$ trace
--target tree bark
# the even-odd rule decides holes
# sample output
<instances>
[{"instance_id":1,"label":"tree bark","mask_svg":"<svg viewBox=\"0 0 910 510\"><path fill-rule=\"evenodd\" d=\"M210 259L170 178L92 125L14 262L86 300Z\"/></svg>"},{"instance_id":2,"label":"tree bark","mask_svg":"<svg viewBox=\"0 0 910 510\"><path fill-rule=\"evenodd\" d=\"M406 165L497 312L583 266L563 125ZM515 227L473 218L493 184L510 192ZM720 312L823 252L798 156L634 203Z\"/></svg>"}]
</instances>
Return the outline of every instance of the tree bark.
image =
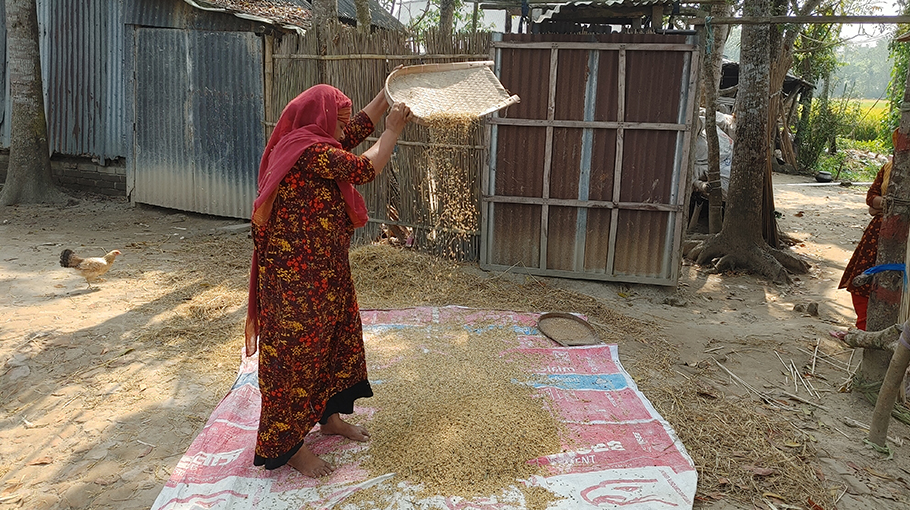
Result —
<instances>
[{"instance_id":1,"label":"tree bark","mask_svg":"<svg viewBox=\"0 0 910 510\"><path fill-rule=\"evenodd\" d=\"M877 265L904 262L907 251L908 232L910 228L910 167L910 112L903 111L899 125L893 134L894 155L892 169L888 186L884 196L884 209L878 243ZM899 320L900 306L904 274L896 271L885 271L874 274L869 300L867 315L867 330L874 331L885 329ZM865 349L857 378L862 382L876 382L884 379L891 359L887 352L874 349ZM905 82L904 103L910 102L910 78Z\"/></svg>"},{"instance_id":2,"label":"tree bark","mask_svg":"<svg viewBox=\"0 0 910 510\"><path fill-rule=\"evenodd\" d=\"M355 4L357 20L357 30L359 33L366 34L370 33L372 24L370 8L368 0L355 0Z\"/></svg>"},{"instance_id":3,"label":"tree bark","mask_svg":"<svg viewBox=\"0 0 910 510\"><path fill-rule=\"evenodd\" d=\"M869 441L882 447L886 447L887 434L894 405L900 392L901 385L907 368L910 363L910 350L899 342L896 347L890 360L887 371L877 398L868 436Z\"/></svg>"},{"instance_id":4,"label":"tree bark","mask_svg":"<svg viewBox=\"0 0 910 510\"><path fill-rule=\"evenodd\" d=\"M850 329L843 339L844 343L853 348L876 349L887 351L889 354L895 351L899 337L902 331L902 327L896 323L879 331L867 331L856 329Z\"/></svg>"},{"instance_id":5,"label":"tree bark","mask_svg":"<svg viewBox=\"0 0 910 510\"><path fill-rule=\"evenodd\" d=\"M440 20L439 24L440 32L442 37L450 37L454 29L454 18L455 0L441 0L440 5Z\"/></svg>"},{"instance_id":6,"label":"tree bark","mask_svg":"<svg viewBox=\"0 0 910 510\"><path fill-rule=\"evenodd\" d=\"M338 22L338 17L337 0L312 0L314 21L313 27L315 32L318 51L319 55L323 56L327 54L328 41L334 27ZM324 83L328 81L327 62L323 59L316 60L317 76L318 83Z\"/></svg>"},{"instance_id":7,"label":"tree bark","mask_svg":"<svg viewBox=\"0 0 910 510\"><path fill-rule=\"evenodd\" d=\"M38 33L37 9L35 0L6 0L5 6L6 10L10 97L12 105L10 155L6 180L0 195L0 205L10 205L30 203L43 203L58 204L65 203L68 197L54 186L51 172L47 124L44 105Z\"/></svg>"}]
</instances>

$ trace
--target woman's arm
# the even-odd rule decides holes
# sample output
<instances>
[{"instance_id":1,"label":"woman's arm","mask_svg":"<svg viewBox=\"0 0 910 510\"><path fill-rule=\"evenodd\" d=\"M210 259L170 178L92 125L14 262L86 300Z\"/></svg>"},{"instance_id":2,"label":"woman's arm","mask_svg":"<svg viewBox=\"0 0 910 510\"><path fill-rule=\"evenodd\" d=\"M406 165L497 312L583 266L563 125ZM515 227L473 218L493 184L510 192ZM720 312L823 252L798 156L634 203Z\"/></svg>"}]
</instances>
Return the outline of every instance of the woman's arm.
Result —
<instances>
[{"instance_id":1,"label":"woman's arm","mask_svg":"<svg viewBox=\"0 0 910 510\"><path fill-rule=\"evenodd\" d=\"M391 159L392 152L403 129L413 118L409 108L403 103L396 103L391 110L386 118L385 129L375 144L364 152L363 156L369 159L372 164L377 176Z\"/></svg>"},{"instance_id":2,"label":"woman's arm","mask_svg":"<svg viewBox=\"0 0 910 510\"><path fill-rule=\"evenodd\" d=\"M389 106L383 88L367 106L361 110L372 120L373 125L377 125L383 114L387 111Z\"/></svg>"}]
</instances>

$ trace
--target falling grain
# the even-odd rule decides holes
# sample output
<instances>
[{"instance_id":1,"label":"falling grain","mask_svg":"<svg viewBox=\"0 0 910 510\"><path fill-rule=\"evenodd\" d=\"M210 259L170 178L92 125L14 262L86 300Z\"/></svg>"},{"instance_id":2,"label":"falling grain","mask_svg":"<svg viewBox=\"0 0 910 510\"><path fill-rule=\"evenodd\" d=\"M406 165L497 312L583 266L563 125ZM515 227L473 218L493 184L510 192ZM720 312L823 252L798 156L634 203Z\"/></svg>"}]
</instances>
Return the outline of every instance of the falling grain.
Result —
<instances>
[{"instance_id":1,"label":"falling grain","mask_svg":"<svg viewBox=\"0 0 910 510\"><path fill-rule=\"evenodd\" d=\"M435 113L423 119L429 128L431 145L428 151L429 166L428 171L430 203L436 211L435 226L430 238L445 248L439 252L455 257L459 254L460 248L479 228L477 201L475 194L474 178L475 168L469 163L473 161L471 148L467 145L479 121L477 115L469 113Z\"/></svg>"}]
</instances>

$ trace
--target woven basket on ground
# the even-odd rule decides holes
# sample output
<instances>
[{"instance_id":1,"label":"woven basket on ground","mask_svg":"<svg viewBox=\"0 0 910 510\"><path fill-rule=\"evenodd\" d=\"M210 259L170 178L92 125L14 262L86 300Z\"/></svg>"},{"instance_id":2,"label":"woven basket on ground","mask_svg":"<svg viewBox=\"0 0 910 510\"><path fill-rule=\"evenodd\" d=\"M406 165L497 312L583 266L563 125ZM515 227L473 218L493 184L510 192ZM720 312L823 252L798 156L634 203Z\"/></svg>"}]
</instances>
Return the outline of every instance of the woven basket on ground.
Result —
<instances>
[{"instance_id":1,"label":"woven basket on ground","mask_svg":"<svg viewBox=\"0 0 910 510\"><path fill-rule=\"evenodd\" d=\"M386 79L385 92L390 102L403 102L410 108L418 123L425 124L425 119L435 114L439 114L484 116L518 102L519 96L509 94L492 71L493 61L478 61L419 65L403 67L392 72Z\"/></svg>"}]
</instances>

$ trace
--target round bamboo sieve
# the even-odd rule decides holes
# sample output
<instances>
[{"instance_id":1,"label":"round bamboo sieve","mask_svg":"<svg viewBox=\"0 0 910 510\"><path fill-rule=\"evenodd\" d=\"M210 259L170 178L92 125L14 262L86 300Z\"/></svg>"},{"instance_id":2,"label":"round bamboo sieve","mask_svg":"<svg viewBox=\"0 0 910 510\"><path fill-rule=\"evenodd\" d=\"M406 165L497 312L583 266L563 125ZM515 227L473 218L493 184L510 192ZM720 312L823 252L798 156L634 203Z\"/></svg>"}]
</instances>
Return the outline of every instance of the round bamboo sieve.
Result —
<instances>
[{"instance_id":1,"label":"round bamboo sieve","mask_svg":"<svg viewBox=\"0 0 910 510\"><path fill-rule=\"evenodd\" d=\"M538 319L538 329L546 336L563 346L591 345L600 343L600 339L593 327L583 319L570 313L550 312L541 315Z\"/></svg>"},{"instance_id":2,"label":"round bamboo sieve","mask_svg":"<svg viewBox=\"0 0 910 510\"><path fill-rule=\"evenodd\" d=\"M426 126L426 118L435 114L483 116L499 110L520 101L518 96L509 94L492 71L493 60L436 64L427 64L403 67L395 70L386 78L385 93L389 103L403 102L411 109L417 123Z\"/></svg>"}]
</instances>

